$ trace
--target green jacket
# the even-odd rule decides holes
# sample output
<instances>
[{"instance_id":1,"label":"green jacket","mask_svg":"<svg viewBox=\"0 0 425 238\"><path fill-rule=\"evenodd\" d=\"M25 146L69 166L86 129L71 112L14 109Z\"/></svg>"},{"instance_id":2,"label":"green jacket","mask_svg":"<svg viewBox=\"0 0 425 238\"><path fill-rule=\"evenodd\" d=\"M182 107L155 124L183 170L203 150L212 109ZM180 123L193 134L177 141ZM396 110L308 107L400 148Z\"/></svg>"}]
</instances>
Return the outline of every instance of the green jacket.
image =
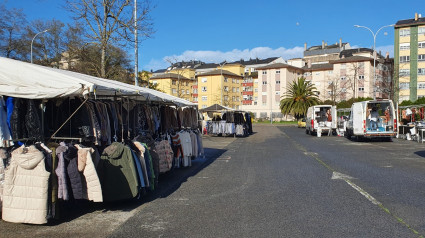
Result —
<instances>
[{"instance_id":1,"label":"green jacket","mask_svg":"<svg viewBox=\"0 0 425 238\"><path fill-rule=\"evenodd\" d=\"M137 173L130 148L119 142L114 142L104 150L101 156L102 164L100 167L102 174L102 178L101 182L104 201L115 201L132 198L136 197L138 192L138 180Z\"/></svg>"}]
</instances>

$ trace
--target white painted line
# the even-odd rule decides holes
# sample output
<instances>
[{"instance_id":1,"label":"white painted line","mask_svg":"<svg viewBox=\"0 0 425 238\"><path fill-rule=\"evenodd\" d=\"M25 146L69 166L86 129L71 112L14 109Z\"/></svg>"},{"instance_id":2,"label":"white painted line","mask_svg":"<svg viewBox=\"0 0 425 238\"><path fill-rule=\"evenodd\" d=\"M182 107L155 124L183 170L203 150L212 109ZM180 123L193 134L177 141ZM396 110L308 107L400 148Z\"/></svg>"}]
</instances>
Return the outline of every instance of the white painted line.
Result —
<instances>
[{"instance_id":1,"label":"white painted line","mask_svg":"<svg viewBox=\"0 0 425 238\"><path fill-rule=\"evenodd\" d=\"M331 179L339 179L343 180L353 188L361 194L371 202L376 205L381 205L382 203L377 200L372 196L365 191L360 187L351 181L352 177L349 176L344 174L340 173L334 171Z\"/></svg>"}]
</instances>

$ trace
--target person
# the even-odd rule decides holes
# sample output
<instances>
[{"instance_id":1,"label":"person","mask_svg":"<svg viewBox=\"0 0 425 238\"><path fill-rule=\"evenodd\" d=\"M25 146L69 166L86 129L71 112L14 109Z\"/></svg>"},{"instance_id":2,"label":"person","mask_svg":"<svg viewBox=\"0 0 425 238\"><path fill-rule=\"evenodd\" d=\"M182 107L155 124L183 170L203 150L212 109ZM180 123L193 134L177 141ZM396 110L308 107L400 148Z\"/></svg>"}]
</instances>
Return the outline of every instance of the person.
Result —
<instances>
[{"instance_id":1,"label":"person","mask_svg":"<svg viewBox=\"0 0 425 238\"><path fill-rule=\"evenodd\" d=\"M328 122L332 122L332 116L330 110L331 109L327 109L326 113L327 119Z\"/></svg>"},{"instance_id":2,"label":"person","mask_svg":"<svg viewBox=\"0 0 425 238\"><path fill-rule=\"evenodd\" d=\"M388 106L385 111L385 123L387 123L387 125L390 121L390 110Z\"/></svg>"},{"instance_id":3,"label":"person","mask_svg":"<svg viewBox=\"0 0 425 238\"><path fill-rule=\"evenodd\" d=\"M376 107L374 106L371 111L369 117L371 130L377 130L377 124L379 116L379 114Z\"/></svg>"}]
</instances>

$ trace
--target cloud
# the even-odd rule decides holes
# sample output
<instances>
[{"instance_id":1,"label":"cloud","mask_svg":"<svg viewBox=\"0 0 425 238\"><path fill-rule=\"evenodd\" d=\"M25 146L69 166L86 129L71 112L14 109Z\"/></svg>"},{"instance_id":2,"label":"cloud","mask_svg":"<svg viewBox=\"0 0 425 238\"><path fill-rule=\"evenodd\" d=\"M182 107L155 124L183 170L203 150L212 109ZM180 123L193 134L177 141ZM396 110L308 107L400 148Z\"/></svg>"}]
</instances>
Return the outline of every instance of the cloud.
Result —
<instances>
[{"instance_id":1,"label":"cloud","mask_svg":"<svg viewBox=\"0 0 425 238\"><path fill-rule=\"evenodd\" d=\"M169 63L166 61L171 59L171 62L179 61L183 61L198 60L208 63L217 63L225 61L236 61L242 59L247 60L255 58L259 58L262 59L272 57L281 57L284 59L298 58L303 56L304 47L297 47L286 49L288 48L281 47L274 49L267 47L258 47L250 49L234 49L230 51L225 52L219 51L198 51L188 50L179 55L172 55L163 57L162 61L160 60L152 60L143 68L151 69L155 70L168 67Z\"/></svg>"}]
</instances>

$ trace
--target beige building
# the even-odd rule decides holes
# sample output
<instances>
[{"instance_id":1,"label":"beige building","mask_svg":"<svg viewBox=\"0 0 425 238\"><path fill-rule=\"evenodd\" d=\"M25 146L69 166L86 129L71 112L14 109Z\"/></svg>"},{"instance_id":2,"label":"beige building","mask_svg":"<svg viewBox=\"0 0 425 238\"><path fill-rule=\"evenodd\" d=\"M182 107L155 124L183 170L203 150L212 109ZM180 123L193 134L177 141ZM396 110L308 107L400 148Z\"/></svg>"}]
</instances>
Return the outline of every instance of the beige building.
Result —
<instances>
[{"instance_id":1,"label":"beige building","mask_svg":"<svg viewBox=\"0 0 425 238\"><path fill-rule=\"evenodd\" d=\"M175 68L165 73L157 74L151 77L150 80L151 83L156 84L158 89L168 94L178 97L182 98L189 101L193 101L193 95L192 89L195 82L195 72L193 69L189 69Z\"/></svg>"}]
</instances>

